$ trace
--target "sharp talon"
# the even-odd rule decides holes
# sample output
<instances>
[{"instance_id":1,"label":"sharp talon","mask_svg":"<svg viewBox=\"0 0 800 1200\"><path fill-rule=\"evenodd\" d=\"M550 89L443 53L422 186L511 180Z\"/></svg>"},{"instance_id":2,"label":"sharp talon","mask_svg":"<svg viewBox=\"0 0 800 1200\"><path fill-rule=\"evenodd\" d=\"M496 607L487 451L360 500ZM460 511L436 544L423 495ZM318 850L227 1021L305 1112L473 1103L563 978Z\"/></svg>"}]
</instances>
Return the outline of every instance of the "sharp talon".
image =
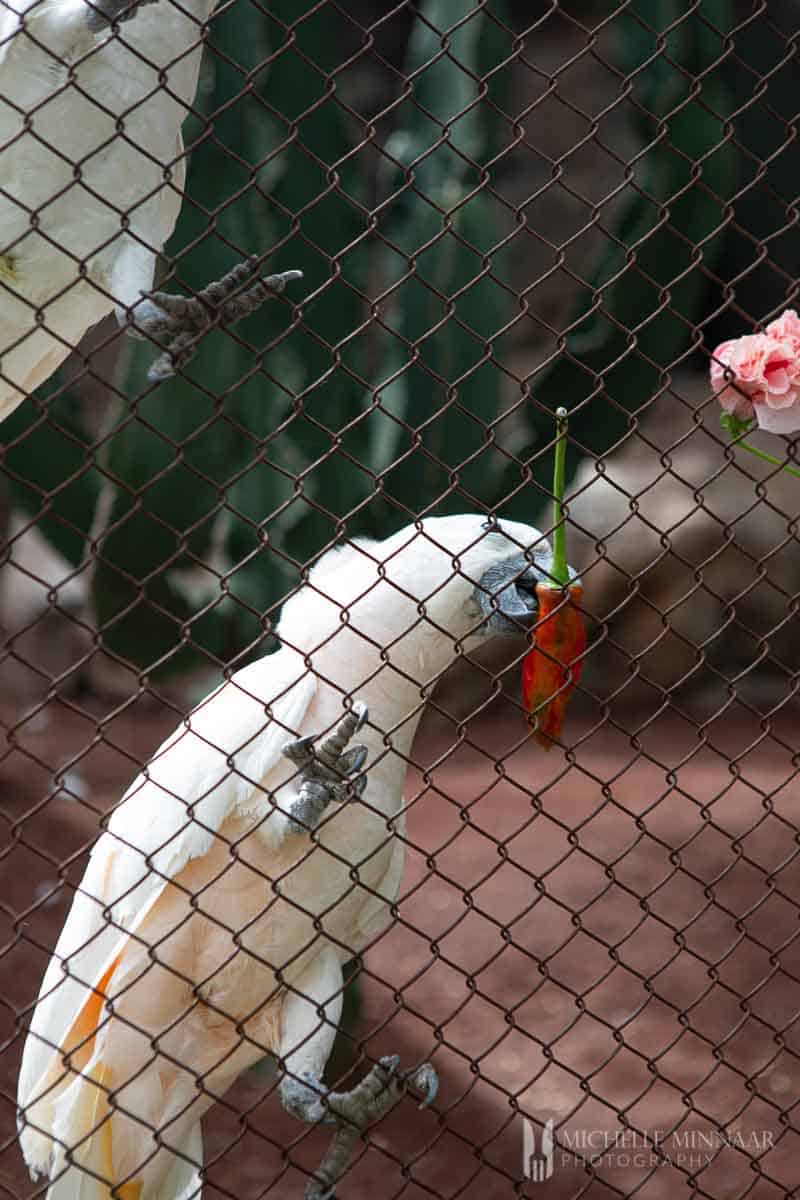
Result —
<instances>
[{"instance_id":1,"label":"sharp talon","mask_svg":"<svg viewBox=\"0 0 800 1200\"><path fill-rule=\"evenodd\" d=\"M276 285L271 282L273 280L280 280L281 289L289 283L303 278L303 272L300 270L290 270L268 278L267 282L273 287Z\"/></svg>"},{"instance_id":2,"label":"sharp talon","mask_svg":"<svg viewBox=\"0 0 800 1200\"><path fill-rule=\"evenodd\" d=\"M395 1073L400 1063L400 1055L390 1055L379 1058L379 1065L386 1071L391 1074Z\"/></svg>"},{"instance_id":3,"label":"sharp talon","mask_svg":"<svg viewBox=\"0 0 800 1200\"><path fill-rule=\"evenodd\" d=\"M295 751L302 751L304 752L312 746L315 740L314 735L305 735L288 743L286 749L290 748Z\"/></svg>"},{"instance_id":4,"label":"sharp talon","mask_svg":"<svg viewBox=\"0 0 800 1200\"><path fill-rule=\"evenodd\" d=\"M438 1074L430 1063L425 1063L420 1067L416 1069L407 1076L407 1082L412 1085L418 1090L424 1092L424 1098L417 1107L421 1110L429 1106L436 1098L439 1088Z\"/></svg>"},{"instance_id":5,"label":"sharp talon","mask_svg":"<svg viewBox=\"0 0 800 1200\"><path fill-rule=\"evenodd\" d=\"M369 715L369 710L366 704L361 701L357 701L353 706L353 713L359 718L356 727L356 731L360 729L367 722Z\"/></svg>"},{"instance_id":6,"label":"sharp talon","mask_svg":"<svg viewBox=\"0 0 800 1200\"><path fill-rule=\"evenodd\" d=\"M366 746L362 745L357 745L340 757L339 764L339 768L343 775L349 776L360 771L366 761L368 754L368 750Z\"/></svg>"},{"instance_id":7,"label":"sharp talon","mask_svg":"<svg viewBox=\"0 0 800 1200\"><path fill-rule=\"evenodd\" d=\"M311 749L315 739L313 735L309 735L289 742L282 748L282 755L294 762L303 762L314 757Z\"/></svg>"}]
</instances>

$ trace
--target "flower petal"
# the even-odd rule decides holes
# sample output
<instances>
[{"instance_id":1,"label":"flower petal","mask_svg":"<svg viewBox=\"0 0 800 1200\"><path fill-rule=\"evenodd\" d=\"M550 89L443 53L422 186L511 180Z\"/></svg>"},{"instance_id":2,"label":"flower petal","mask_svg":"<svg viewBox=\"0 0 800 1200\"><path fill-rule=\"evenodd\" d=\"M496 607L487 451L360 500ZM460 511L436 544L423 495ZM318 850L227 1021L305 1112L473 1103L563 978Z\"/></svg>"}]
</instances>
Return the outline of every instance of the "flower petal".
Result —
<instances>
[{"instance_id":1,"label":"flower petal","mask_svg":"<svg viewBox=\"0 0 800 1200\"><path fill-rule=\"evenodd\" d=\"M771 389L764 394L763 401L767 406L773 409L785 409L791 407L797 402L798 397L797 388L791 387L784 393Z\"/></svg>"},{"instance_id":2,"label":"flower petal","mask_svg":"<svg viewBox=\"0 0 800 1200\"><path fill-rule=\"evenodd\" d=\"M800 404L793 402L790 406L777 407L767 404L756 404L755 409L755 415L759 428L771 433L785 435L800 432Z\"/></svg>"}]
</instances>

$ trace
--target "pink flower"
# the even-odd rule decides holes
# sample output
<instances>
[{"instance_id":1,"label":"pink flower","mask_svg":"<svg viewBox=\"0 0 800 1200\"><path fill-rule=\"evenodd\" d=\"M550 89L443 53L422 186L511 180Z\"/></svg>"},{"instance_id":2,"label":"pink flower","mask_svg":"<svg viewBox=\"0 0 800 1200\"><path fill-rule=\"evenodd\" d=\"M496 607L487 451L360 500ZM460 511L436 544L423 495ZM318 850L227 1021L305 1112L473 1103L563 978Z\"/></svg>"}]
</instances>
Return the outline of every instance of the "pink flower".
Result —
<instances>
[{"instance_id":1,"label":"pink flower","mask_svg":"<svg viewBox=\"0 0 800 1200\"><path fill-rule=\"evenodd\" d=\"M800 352L800 319L794 309L787 309L782 314L767 325L765 332L778 340L790 340L794 345L796 350Z\"/></svg>"},{"instance_id":2,"label":"pink flower","mask_svg":"<svg viewBox=\"0 0 800 1200\"><path fill-rule=\"evenodd\" d=\"M744 421L755 418L759 427L772 433L789 434L800 431L800 320L794 310L788 310L767 327L764 333L748 335L723 343L714 352L710 369L712 386L723 409Z\"/></svg>"}]
</instances>

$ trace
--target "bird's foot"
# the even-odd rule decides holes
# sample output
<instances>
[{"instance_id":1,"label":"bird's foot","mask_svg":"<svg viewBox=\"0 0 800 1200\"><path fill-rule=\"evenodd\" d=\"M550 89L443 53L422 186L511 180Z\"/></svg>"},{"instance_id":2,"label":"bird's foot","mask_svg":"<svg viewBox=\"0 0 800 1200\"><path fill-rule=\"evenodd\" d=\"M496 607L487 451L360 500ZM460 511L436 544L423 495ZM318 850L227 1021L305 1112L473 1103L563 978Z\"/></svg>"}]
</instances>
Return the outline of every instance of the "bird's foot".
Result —
<instances>
[{"instance_id":1,"label":"bird's foot","mask_svg":"<svg viewBox=\"0 0 800 1200\"><path fill-rule=\"evenodd\" d=\"M314 1177L306 1187L305 1200L332 1200L336 1183L343 1173L356 1144L365 1128L381 1119L394 1105L403 1093L412 1088L423 1094L421 1109L434 1101L438 1090L438 1076L430 1062L408 1071L399 1071L399 1056L388 1056L381 1059L358 1085L346 1092L329 1092L325 1100L327 1110L338 1127L330 1146Z\"/></svg>"},{"instance_id":2,"label":"bird's foot","mask_svg":"<svg viewBox=\"0 0 800 1200\"><path fill-rule=\"evenodd\" d=\"M135 17L142 6L156 2L156 0L88 0L87 24L92 33L97 33L109 26L116 23L126 22Z\"/></svg>"},{"instance_id":3,"label":"bird's foot","mask_svg":"<svg viewBox=\"0 0 800 1200\"><path fill-rule=\"evenodd\" d=\"M288 742L281 752L299 768L301 782L298 793L289 809L291 832L306 833L316 828L331 800L342 803L354 792L360 796L366 785L366 777L354 778L361 771L367 756L367 748L360 744L344 750L352 737L368 718L368 709L362 702L356 702L349 713L339 722L332 734L317 743L313 735Z\"/></svg>"},{"instance_id":4,"label":"bird's foot","mask_svg":"<svg viewBox=\"0 0 800 1200\"><path fill-rule=\"evenodd\" d=\"M438 1090L438 1076L430 1062L406 1071L399 1071L400 1058L397 1054L381 1058L358 1084L347 1092L330 1092L327 1096L327 1106L337 1123L355 1126L359 1131L380 1119L410 1087L424 1094L419 1108L427 1107L436 1097Z\"/></svg>"},{"instance_id":5,"label":"bird's foot","mask_svg":"<svg viewBox=\"0 0 800 1200\"><path fill-rule=\"evenodd\" d=\"M280 1097L284 1109L297 1119L311 1123L329 1122L333 1119L328 1114L325 1104L327 1088L309 1075L297 1076L285 1074L280 1083Z\"/></svg>"},{"instance_id":6,"label":"bird's foot","mask_svg":"<svg viewBox=\"0 0 800 1200\"><path fill-rule=\"evenodd\" d=\"M255 279L259 264L257 259L248 259L191 298L158 291L146 295L128 312L123 310L122 322L128 321L129 332L134 336L149 337L165 346L164 352L148 369L149 382L160 382L172 376L192 358L203 334L212 326L224 324L230 325L251 314L269 298L282 293L290 282L302 278L302 272L294 270Z\"/></svg>"}]
</instances>

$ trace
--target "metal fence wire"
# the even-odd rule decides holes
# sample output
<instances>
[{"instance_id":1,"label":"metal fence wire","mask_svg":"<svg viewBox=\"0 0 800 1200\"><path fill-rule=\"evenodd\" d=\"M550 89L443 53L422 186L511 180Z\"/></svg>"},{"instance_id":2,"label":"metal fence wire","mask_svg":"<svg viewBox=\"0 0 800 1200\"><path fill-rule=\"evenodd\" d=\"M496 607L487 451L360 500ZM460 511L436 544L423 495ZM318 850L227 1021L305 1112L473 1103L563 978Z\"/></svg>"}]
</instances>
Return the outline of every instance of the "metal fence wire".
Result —
<instances>
[{"instance_id":1,"label":"metal fence wire","mask_svg":"<svg viewBox=\"0 0 800 1200\"><path fill-rule=\"evenodd\" d=\"M0 1193L14 1200L177 1200L279 1196L491 1197L663 1197L677 1186L711 1199L795 1195L797 1165L800 868L797 727L798 510L792 439L754 434L758 460L722 429L708 374L715 346L759 329L796 300L798 268L797 7L793 0L350 0L0 0L0 389L4 546L0 578L2 764ZM568 557L581 576L590 647L561 739L547 755L533 737L520 695L520 666L536 635L534 585L549 564L555 408L568 408Z\"/></svg>"}]
</instances>

